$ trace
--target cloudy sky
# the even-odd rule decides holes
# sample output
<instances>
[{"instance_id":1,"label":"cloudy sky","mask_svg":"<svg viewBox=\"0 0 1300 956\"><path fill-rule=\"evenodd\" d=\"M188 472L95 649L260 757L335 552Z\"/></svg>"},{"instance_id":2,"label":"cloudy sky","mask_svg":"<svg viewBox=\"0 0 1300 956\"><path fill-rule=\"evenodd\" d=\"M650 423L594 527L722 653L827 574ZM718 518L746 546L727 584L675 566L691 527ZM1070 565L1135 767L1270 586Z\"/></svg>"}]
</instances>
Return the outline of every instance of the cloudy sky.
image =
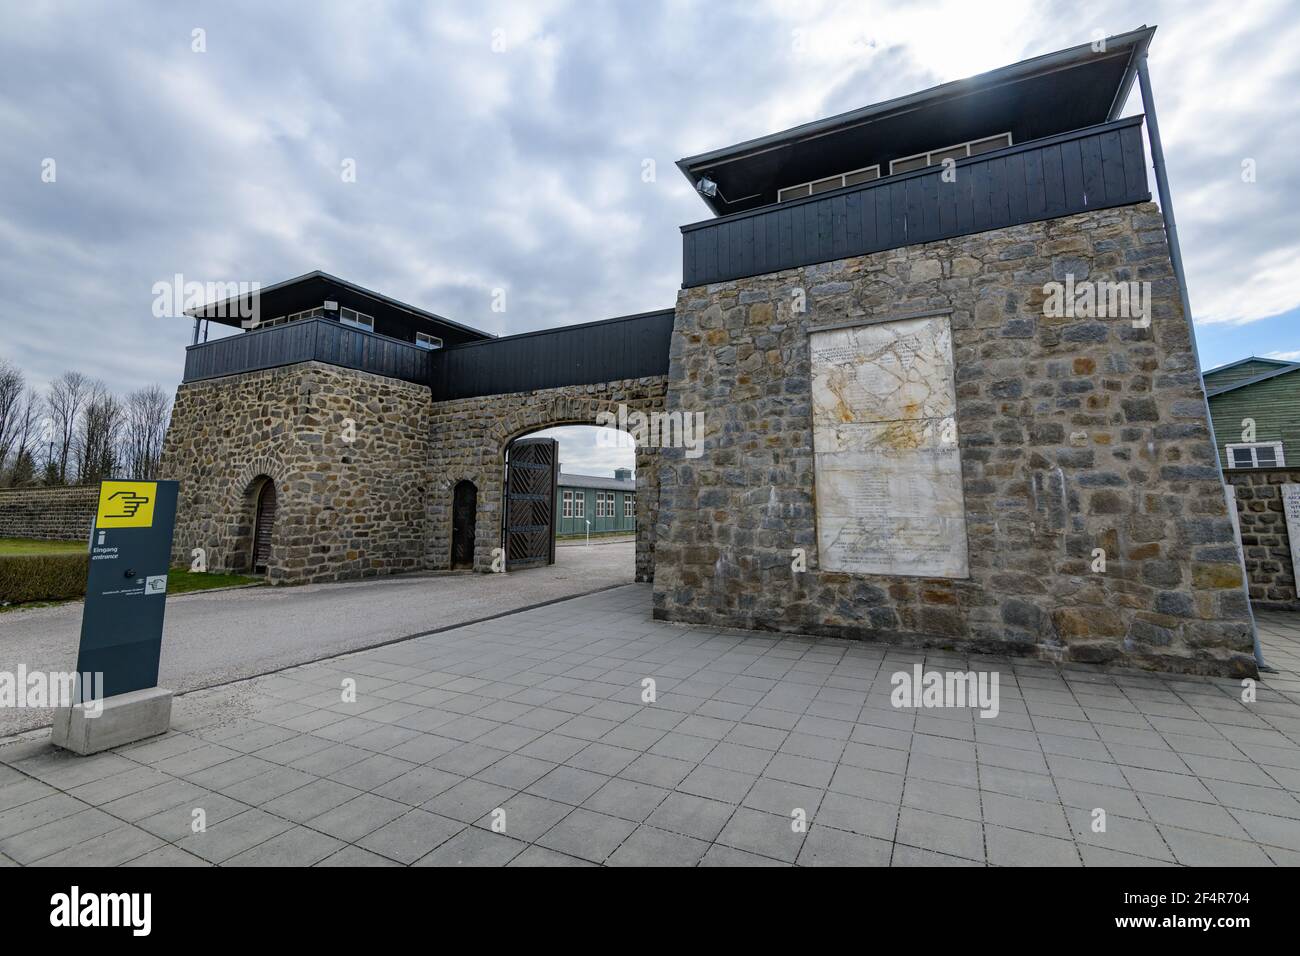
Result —
<instances>
[{"instance_id":1,"label":"cloudy sky","mask_svg":"<svg viewBox=\"0 0 1300 956\"><path fill-rule=\"evenodd\" d=\"M671 306L680 280L679 225L707 217L707 209L672 165L679 157L737 141L1148 23L1158 25L1151 65L1204 365L1210 367L1253 353L1300 358L1300 181L1293 173L1300 134L1300 22L1294 2L1095 3L1009 2L819 2L808 0L433 2L23 2L0 6L0 356L20 365L36 385L74 367L124 391L153 382L175 388L191 330L183 319L153 317L154 284L178 273L191 280L273 283L317 268L501 335ZM566 450L565 465L598 474L619 464L590 450L589 468ZM505 313L491 309L496 288L507 289ZM1244 160L1254 160L1255 182L1242 182Z\"/></svg>"}]
</instances>

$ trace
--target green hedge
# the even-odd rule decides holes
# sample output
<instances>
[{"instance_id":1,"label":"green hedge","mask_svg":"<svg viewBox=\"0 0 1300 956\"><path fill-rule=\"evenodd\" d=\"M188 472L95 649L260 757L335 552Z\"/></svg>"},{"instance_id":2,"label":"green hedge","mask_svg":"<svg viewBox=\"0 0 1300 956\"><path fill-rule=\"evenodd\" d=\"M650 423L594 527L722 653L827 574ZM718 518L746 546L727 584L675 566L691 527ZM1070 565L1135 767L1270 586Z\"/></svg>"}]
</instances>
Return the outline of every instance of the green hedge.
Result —
<instances>
[{"instance_id":1,"label":"green hedge","mask_svg":"<svg viewBox=\"0 0 1300 956\"><path fill-rule=\"evenodd\" d=\"M12 604L33 601L70 599L84 596L88 566L88 555L84 553L46 554L0 556L0 603Z\"/></svg>"}]
</instances>

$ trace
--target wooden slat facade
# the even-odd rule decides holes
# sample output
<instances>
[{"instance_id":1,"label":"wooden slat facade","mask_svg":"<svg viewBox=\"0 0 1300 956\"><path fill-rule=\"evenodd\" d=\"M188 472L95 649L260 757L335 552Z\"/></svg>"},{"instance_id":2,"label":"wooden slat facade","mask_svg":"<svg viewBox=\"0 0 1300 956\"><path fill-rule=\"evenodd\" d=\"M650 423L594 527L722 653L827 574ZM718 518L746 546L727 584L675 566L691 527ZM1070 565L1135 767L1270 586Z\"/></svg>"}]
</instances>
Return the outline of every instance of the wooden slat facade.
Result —
<instances>
[{"instance_id":1,"label":"wooden slat facade","mask_svg":"<svg viewBox=\"0 0 1300 956\"><path fill-rule=\"evenodd\" d=\"M1029 142L957 162L955 182L944 182L940 165L683 227L683 288L704 285L1104 208L1150 200L1139 116Z\"/></svg>"},{"instance_id":2,"label":"wooden slat facade","mask_svg":"<svg viewBox=\"0 0 1300 956\"><path fill-rule=\"evenodd\" d=\"M430 383L435 401L589 384L667 374L674 313L669 310L455 346L434 353Z\"/></svg>"},{"instance_id":3,"label":"wooden slat facade","mask_svg":"<svg viewBox=\"0 0 1300 956\"><path fill-rule=\"evenodd\" d=\"M1209 397L1209 406L1223 467L1231 469L1232 465L1225 451L1227 445L1243 443L1249 436L1248 427L1253 425L1253 442L1282 442L1283 461L1290 467L1300 467L1300 371L1292 371Z\"/></svg>"},{"instance_id":4,"label":"wooden slat facade","mask_svg":"<svg viewBox=\"0 0 1300 956\"><path fill-rule=\"evenodd\" d=\"M189 382L309 361L317 361L373 373L425 385L429 384L432 352L410 343L358 329L327 319L307 319L269 328L253 330L187 348L183 381Z\"/></svg>"}]
</instances>

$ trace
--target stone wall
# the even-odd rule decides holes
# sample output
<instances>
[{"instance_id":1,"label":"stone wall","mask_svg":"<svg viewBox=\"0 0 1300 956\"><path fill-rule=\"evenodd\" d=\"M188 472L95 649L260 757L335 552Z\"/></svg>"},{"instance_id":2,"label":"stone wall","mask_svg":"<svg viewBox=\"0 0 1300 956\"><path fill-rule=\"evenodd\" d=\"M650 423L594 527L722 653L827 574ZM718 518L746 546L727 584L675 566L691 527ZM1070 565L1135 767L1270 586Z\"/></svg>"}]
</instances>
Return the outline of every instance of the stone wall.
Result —
<instances>
[{"instance_id":1,"label":"stone wall","mask_svg":"<svg viewBox=\"0 0 1300 956\"><path fill-rule=\"evenodd\" d=\"M56 540L87 540L95 514L99 488L96 484L88 486L10 489L0 490L0 537L13 537Z\"/></svg>"},{"instance_id":2,"label":"stone wall","mask_svg":"<svg viewBox=\"0 0 1300 956\"><path fill-rule=\"evenodd\" d=\"M431 570L450 567L453 488L461 480L473 481L478 491L478 513L475 531L475 570L491 571L493 549L501 546L505 448L514 439L553 425L596 424L596 416L603 411L617 412L619 405L645 413L664 410L666 378L655 377L440 402L433 406L430 473L434 476L428 502L428 542L425 561ZM657 451L639 445L636 450L637 512L636 553L636 580L652 581L655 573L655 534L658 517Z\"/></svg>"},{"instance_id":3,"label":"stone wall","mask_svg":"<svg viewBox=\"0 0 1300 956\"><path fill-rule=\"evenodd\" d=\"M654 613L658 619L1027 654L1058 660L1110 662L1177 671L1231 674L1255 673L1248 613L1232 528L1208 436L1201 383L1180 306L1159 211L1149 203L1003 229L679 292L666 408L706 414L705 454L693 462L675 448L661 451ZM958 434L970 559L968 579L868 576L824 572L818 568L807 331L813 327L951 309ZM1153 321L1140 329L1128 318L1055 318L1044 315L1045 282L1081 279L1151 282ZM792 550L805 549L807 572L792 570ZM1092 571L1096 548L1106 552L1105 572ZM806 295L806 311L796 311L799 289Z\"/></svg>"},{"instance_id":4,"label":"stone wall","mask_svg":"<svg viewBox=\"0 0 1300 956\"><path fill-rule=\"evenodd\" d=\"M662 411L667 379L660 377L433 403L428 388L317 362L181 385L164 450L161 476L182 482L173 559L188 566L193 548L203 548L210 569L250 570L257 492L264 477L275 481L278 499L268 577L281 582L337 580L400 571L449 568L452 496L455 483L466 478L478 487L475 570L491 571L493 549L500 547L505 449L512 439L555 425L594 424L601 410ZM654 449L637 447L636 579L653 580L658 493ZM344 441L346 419L354 421L355 440Z\"/></svg>"},{"instance_id":5,"label":"stone wall","mask_svg":"<svg viewBox=\"0 0 1300 956\"><path fill-rule=\"evenodd\" d=\"M160 476L181 481L173 561L189 566L192 549L204 548L209 569L250 570L257 491L263 478L274 480L278 499L268 576L274 582L339 580L424 568L425 503L429 488L430 391L424 386L315 362L180 385L165 445Z\"/></svg>"},{"instance_id":6,"label":"stone wall","mask_svg":"<svg viewBox=\"0 0 1300 956\"><path fill-rule=\"evenodd\" d=\"M1289 537L1281 495L1281 484L1300 483L1300 468L1283 468L1227 470L1224 477L1234 485L1251 601L1261 607L1275 609L1300 610L1300 600L1297 596L1295 571L1293 567Z\"/></svg>"}]
</instances>

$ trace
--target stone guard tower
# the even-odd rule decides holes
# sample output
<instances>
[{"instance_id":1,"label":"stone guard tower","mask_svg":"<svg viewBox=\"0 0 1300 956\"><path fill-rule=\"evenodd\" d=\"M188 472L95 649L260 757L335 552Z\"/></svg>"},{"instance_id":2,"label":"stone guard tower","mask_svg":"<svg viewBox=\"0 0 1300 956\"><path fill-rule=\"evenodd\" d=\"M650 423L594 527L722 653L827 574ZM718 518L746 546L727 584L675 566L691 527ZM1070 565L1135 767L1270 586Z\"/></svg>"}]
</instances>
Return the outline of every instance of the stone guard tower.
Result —
<instances>
[{"instance_id":1,"label":"stone guard tower","mask_svg":"<svg viewBox=\"0 0 1300 956\"><path fill-rule=\"evenodd\" d=\"M684 281L679 297L666 407L705 414L708 450L698 462L664 451L653 613L662 620L871 639L1208 673L1253 674L1252 625L1192 338L1162 213L1151 201L1143 133L1153 116L1121 116L1154 29L1142 29L680 161L679 165L717 217L683 227Z\"/></svg>"}]
</instances>

